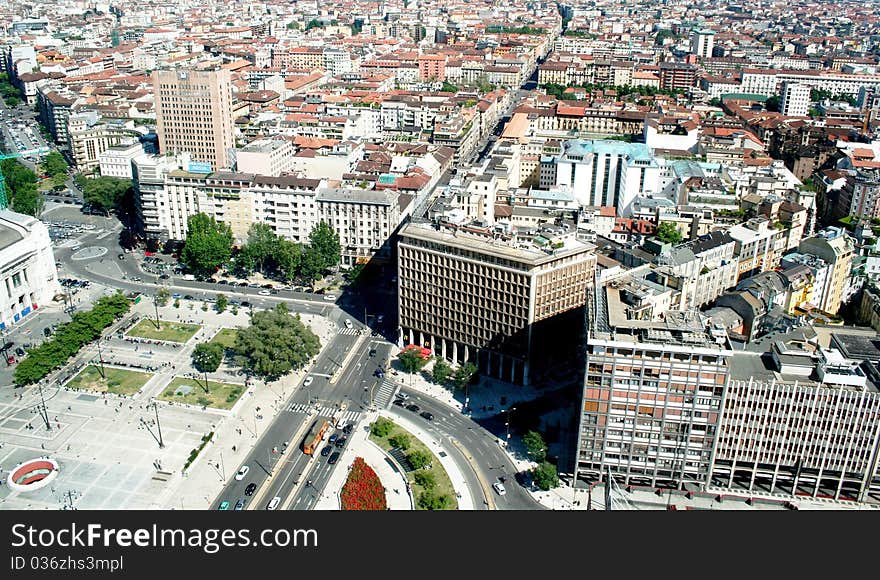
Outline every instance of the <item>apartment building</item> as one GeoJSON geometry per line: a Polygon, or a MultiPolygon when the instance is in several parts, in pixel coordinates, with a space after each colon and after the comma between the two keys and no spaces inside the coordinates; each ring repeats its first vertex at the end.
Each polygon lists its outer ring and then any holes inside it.
{"type": "Polygon", "coordinates": [[[738,271],[738,261],[735,254],[736,242],[728,233],[715,230],[658,255],[655,261],[655,270],[659,282],[678,291],[674,309],[685,311],[703,306],[715,300],[727,290],[736,286],[738,271]]]}
{"type": "Polygon", "coordinates": [[[810,106],[810,86],[796,82],[786,81],[782,83],[782,88],[780,104],[780,112],[786,116],[807,116],[810,106]]]}
{"type": "Polygon", "coordinates": [[[735,240],[738,265],[738,281],[758,273],[774,269],[778,266],[786,245],[787,235],[783,228],[776,228],[767,217],[755,217],[744,223],[732,226],[728,233],[735,240]]]}
{"type": "Polygon", "coordinates": [[[69,115],[67,131],[71,156],[78,169],[82,171],[89,171],[99,166],[101,154],[110,148],[138,138],[140,134],[135,128],[134,121],[126,119],[109,119],[101,118],[95,111],[83,111],[69,115]]]}
{"type": "Polygon", "coordinates": [[[137,141],[127,142],[106,148],[98,157],[99,166],[101,175],[126,179],[132,179],[133,175],[132,170],[132,160],[145,154],[143,145],[137,141]]]}
{"type": "Polygon", "coordinates": [[[253,173],[257,175],[277,176],[292,169],[294,165],[294,156],[295,152],[292,143],[285,139],[261,139],[252,142],[240,149],[236,153],[236,167],[238,171],[245,173],[253,173]]]}
{"type": "Polygon", "coordinates": [[[473,362],[486,375],[521,384],[529,384],[534,375],[546,371],[553,358],[552,345],[561,341],[571,343],[571,324],[562,324],[572,312],[578,313],[584,302],[584,289],[592,280],[596,262],[593,245],[577,241],[573,231],[558,235],[547,233],[527,239],[518,239],[491,229],[472,225],[410,223],[401,230],[397,246],[399,286],[398,308],[401,343],[429,347],[437,355],[458,363],[473,362]]]}
{"type": "Polygon", "coordinates": [[[577,443],[575,477],[589,481],[605,480],[609,471],[619,483],[681,488],[685,483],[704,484],[711,473],[712,455],[718,431],[726,386],[730,375],[729,360],[733,354],[724,329],[707,324],[697,311],[667,312],[662,320],[640,319],[634,315],[625,295],[613,281],[588,293],[586,324],[586,368],[577,443]]]}
{"type": "Polygon", "coordinates": [[[342,250],[342,264],[353,265],[367,262],[372,258],[382,262],[391,260],[391,239],[404,217],[411,212],[411,196],[388,189],[379,191],[335,188],[323,188],[316,193],[319,220],[327,223],[338,233],[342,250]]]}
{"type": "Polygon", "coordinates": [[[690,37],[691,43],[691,52],[698,57],[703,58],[708,58],[712,57],[712,53],[714,46],[715,31],[706,29],[697,29],[692,32],[690,37]]]}
{"type": "Polygon", "coordinates": [[[230,73],[228,69],[205,70],[161,70],[152,72],[156,101],[157,129],[160,151],[164,153],[189,153],[193,161],[209,163],[214,170],[230,167],[229,153],[233,146],[232,86],[230,73]]]}
{"type": "Polygon", "coordinates": [[[844,293],[851,275],[854,252],[854,240],[848,236],[843,228],[835,227],[829,227],[820,231],[814,236],[802,240],[797,248],[800,253],[812,255],[818,257],[830,266],[830,270],[822,304],[818,305],[822,310],[831,314],[836,314],[841,307],[844,293]]]}

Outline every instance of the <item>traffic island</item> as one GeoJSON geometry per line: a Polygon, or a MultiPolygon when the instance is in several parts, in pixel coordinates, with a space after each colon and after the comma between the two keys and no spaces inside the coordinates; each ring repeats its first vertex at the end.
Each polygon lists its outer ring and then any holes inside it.
{"type": "Polygon", "coordinates": [[[130,330],[126,334],[126,336],[157,340],[170,342],[185,343],[197,333],[201,327],[200,325],[175,322],[160,320],[157,327],[156,321],[152,319],[143,319],[130,330]]]}
{"type": "Polygon", "coordinates": [[[138,393],[141,389],[152,376],[151,374],[105,366],[103,376],[100,368],[90,364],[63,386],[67,388],[130,396],[138,393]]]}
{"type": "Polygon", "coordinates": [[[450,478],[439,460],[422,441],[405,429],[387,418],[379,417],[370,427],[370,439],[398,462],[403,468],[413,496],[417,510],[458,510],[456,494],[450,478]]]}
{"type": "Polygon", "coordinates": [[[244,385],[209,381],[206,390],[205,380],[185,377],[175,377],[157,398],[164,401],[227,410],[231,409],[246,390],[244,385]]]}

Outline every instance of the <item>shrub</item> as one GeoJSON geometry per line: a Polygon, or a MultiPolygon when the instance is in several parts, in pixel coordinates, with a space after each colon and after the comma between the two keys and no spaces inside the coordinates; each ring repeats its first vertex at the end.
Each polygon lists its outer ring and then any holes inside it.
{"type": "Polygon", "coordinates": [[[388,439],[389,443],[394,447],[406,451],[410,446],[410,440],[408,435],[400,433],[388,439]]]}
{"type": "Polygon", "coordinates": [[[387,510],[387,504],[384,487],[374,471],[361,457],[357,457],[354,462],[341,493],[342,510],[387,510]]]}
{"type": "Polygon", "coordinates": [[[426,490],[432,490],[436,486],[436,482],[433,473],[426,471],[422,470],[415,473],[414,478],[415,483],[419,485],[426,490]]]}
{"type": "Polygon", "coordinates": [[[419,507],[426,510],[440,510],[447,509],[451,504],[451,498],[445,494],[437,494],[433,491],[426,490],[419,495],[417,502],[419,507]]]}
{"type": "Polygon", "coordinates": [[[376,419],[371,425],[371,433],[375,434],[378,437],[382,438],[387,437],[393,428],[393,423],[389,420],[382,417],[376,419]]]}
{"type": "Polygon", "coordinates": [[[407,459],[412,466],[416,470],[429,467],[431,463],[431,456],[428,452],[416,450],[407,455],[407,459]]]}

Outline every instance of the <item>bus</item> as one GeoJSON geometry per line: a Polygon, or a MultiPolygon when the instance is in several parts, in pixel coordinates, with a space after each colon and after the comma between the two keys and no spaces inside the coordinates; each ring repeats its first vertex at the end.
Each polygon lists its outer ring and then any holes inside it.
{"type": "Polygon", "coordinates": [[[311,428],[303,441],[302,448],[303,452],[308,455],[314,454],[329,426],[329,421],[326,419],[318,419],[311,428]]]}

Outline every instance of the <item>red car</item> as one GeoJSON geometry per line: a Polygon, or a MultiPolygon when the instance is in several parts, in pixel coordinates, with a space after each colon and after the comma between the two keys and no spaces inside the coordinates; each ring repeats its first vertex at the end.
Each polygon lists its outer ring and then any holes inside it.
{"type": "Polygon", "coordinates": [[[14,356],[9,356],[7,359],[7,363],[11,365],[11,364],[15,364],[17,362],[14,356]]]}

